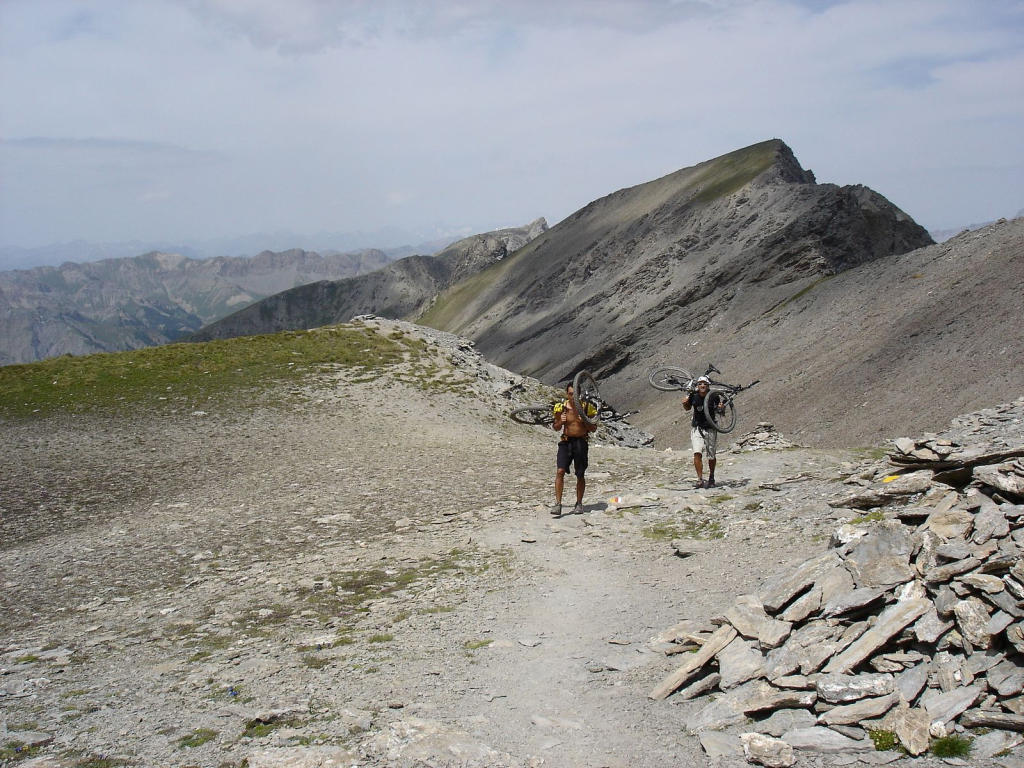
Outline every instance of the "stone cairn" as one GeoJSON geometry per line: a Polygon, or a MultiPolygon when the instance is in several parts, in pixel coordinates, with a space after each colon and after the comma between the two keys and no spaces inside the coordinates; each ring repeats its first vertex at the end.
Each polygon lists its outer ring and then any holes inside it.
{"type": "Polygon", "coordinates": [[[768,582],[761,595],[741,595],[725,613],[705,624],[684,621],[662,634],[668,654],[682,653],[686,661],[648,694],[653,699],[696,699],[685,722],[711,757],[743,752],[749,761],[775,766],[793,765],[795,750],[848,753],[875,750],[874,736],[894,736],[912,756],[927,751],[932,740],[974,728],[992,729],[975,735],[971,757],[990,756],[1024,742],[1024,579],[1024,399],[956,419],[947,434],[896,440],[887,468],[881,465],[872,484],[862,474],[848,482],[858,488],[829,504],[861,515],[835,532],[827,552],[768,582]],[[742,725],[748,730],[737,739],[721,729],[742,725]]]}
{"type": "Polygon", "coordinates": [[[733,444],[733,449],[740,452],[744,452],[760,450],[780,450],[795,447],[795,444],[788,440],[780,433],[776,431],[773,424],[769,422],[759,422],[752,431],[737,439],[733,444]]]}

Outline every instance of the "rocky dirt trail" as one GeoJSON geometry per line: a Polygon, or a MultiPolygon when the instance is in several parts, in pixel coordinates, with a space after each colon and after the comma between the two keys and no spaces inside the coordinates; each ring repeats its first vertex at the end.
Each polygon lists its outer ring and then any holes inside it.
{"type": "MultiPolygon", "coordinates": [[[[681,619],[706,620],[719,614],[736,594],[754,592],[776,571],[825,548],[831,531],[849,515],[826,504],[871,457],[800,449],[724,453],[720,459],[721,488],[693,491],[691,458],[685,453],[620,447],[599,441],[593,448],[585,514],[552,518],[549,513],[556,434],[511,423],[495,393],[519,386],[455,348],[441,348],[461,372],[448,389],[413,386],[392,375],[366,382],[343,374],[288,406],[119,420],[53,419],[42,425],[2,424],[7,471],[0,485],[0,764],[27,766],[651,766],[708,764],[697,738],[680,727],[693,702],[648,700],[649,690],[678,665],[657,635],[681,619]],[[683,558],[672,541],[694,539],[697,553],[683,558]]],[[[797,765],[818,765],[832,758],[811,755],[797,765]]]]}

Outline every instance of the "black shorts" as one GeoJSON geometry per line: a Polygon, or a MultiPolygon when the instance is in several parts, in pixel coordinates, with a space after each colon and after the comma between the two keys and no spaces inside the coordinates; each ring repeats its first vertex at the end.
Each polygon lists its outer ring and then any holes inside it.
{"type": "Polygon", "coordinates": [[[583,477],[588,465],[588,442],[586,438],[569,438],[559,442],[556,463],[557,468],[568,471],[571,462],[575,464],[575,475],[579,478],[583,477]]]}

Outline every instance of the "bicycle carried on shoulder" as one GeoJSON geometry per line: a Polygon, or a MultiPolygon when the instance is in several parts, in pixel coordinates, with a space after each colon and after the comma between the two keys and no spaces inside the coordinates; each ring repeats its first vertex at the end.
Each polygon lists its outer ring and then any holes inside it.
{"type": "MultiPolygon", "coordinates": [[[[732,432],[736,423],[736,409],[734,401],[737,394],[756,385],[760,380],[756,380],[747,385],[735,385],[711,378],[711,374],[722,374],[713,364],[709,363],[703,375],[710,380],[709,394],[704,400],[703,408],[705,417],[715,430],[722,433],[732,432]]],[[[693,392],[696,388],[697,377],[681,367],[669,366],[661,366],[651,370],[648,375],[649,383],[656,389],[663,391],[682,391],[693,392]]]]}
{"type": "MultiPolygon", "coordinates": [[[[620,413],[600,396],[596,381],[588,371],[581,371],[573,378],[573,404],[583,421],[592,426],[604,422],[621,421],[640,412],[636,410],[620,413]]],[[[513,410],[509,415],[517,423],[532,425],[552,425],[555,417],[554,408],[559,402],[555,401],[547,404],[533,404],[513,410]]]]}

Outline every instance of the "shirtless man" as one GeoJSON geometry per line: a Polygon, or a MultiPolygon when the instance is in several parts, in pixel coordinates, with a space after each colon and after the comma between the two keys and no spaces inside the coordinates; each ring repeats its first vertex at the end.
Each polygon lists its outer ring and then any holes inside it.
{"type": "Polygon", "coordinates": [[[557,451],[555,489],[556,502],[551,509],[551,515],[561,516],[564,478],[571,463],[575,465],[576,485],[576,503],[572,511],[576,513],[583,513],[583,500],[586,482],[584,477],[588,464],[588,437],[598,426],[587,424],[580,416],[573,403],[573,388],[571,383],[566,386],[566,400],[554,407],[555,417],[552,429],[562,432],[557,451]]]}

